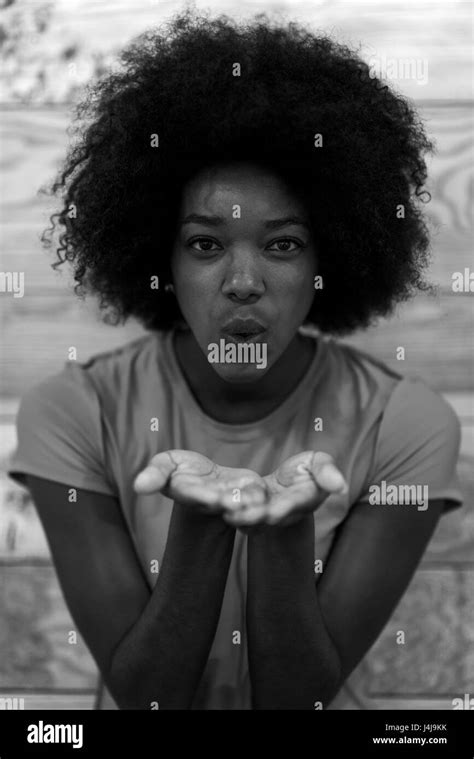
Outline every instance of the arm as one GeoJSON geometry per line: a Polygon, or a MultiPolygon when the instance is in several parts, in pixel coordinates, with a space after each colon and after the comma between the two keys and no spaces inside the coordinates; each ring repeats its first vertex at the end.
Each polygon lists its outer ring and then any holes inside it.
{"type": "Polygon", "coordinates": [[[431,501],[426,512],[407,506],[375,506],[363,503],[355,505],[339,530],[322,576],[317,586],[314,577],[314,525],[312,514],[287,527],[262,527],[249,536],[249,565],[247,620],[250,671],[255,709],[313,709],[317,700],[325,707],[333,699],[347,677],[376,640],[405,590],[435,528],[444,505],[443,500],[431,501]]]}
{"type": "Polygon", "coordinates": [[[219,617],[235,533],[219,519],[198,513],[189,506],[174,505],[162,567],[154,589],[150,591],[139,562],[117,500],[113,497],[83,490],[78,491],[77,503],[70,504],[67,497],[68,486],[28,475],[28,483],[46,534],[65,599],[79,630],[90,650],[114,699],[121,709],[149,709],[152,701],[158,701],[160,709],[189,709],[207,660],[219,617]]]}

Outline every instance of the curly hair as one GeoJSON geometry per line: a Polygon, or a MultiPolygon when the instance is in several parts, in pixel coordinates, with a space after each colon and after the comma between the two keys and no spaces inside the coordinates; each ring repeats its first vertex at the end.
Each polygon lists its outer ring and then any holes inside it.
{"type": "Polygon", "coordinates": [[[51,246],[56,227],[61,226],[53,269],[68,260],[73,264],[76,295],[98,294],[101,309],[112,309],[116,323],[133,316],[149,330],[169,329],[182,319],[176,299],[161,286],[170,279],[170,262],[183,187],[200,169],[225,161],[248,160],[266,166],[283,178],[303,202],[311,222],[318,253],[318,273],[324,278],[306,320],[326,333],[343,334],[368,325],[377,317],[389,314],[396,303],[406,300],[418,290],[431,289],[422,276],[428,263],[429,235],[418,201],[430,197],[422,187],[426,179],[425,153],[433,150],[417,112],[406,99],[375,77],[358,53],[324,35],[315,35],[296,23],[274,23],[263,13],[242,24],[222,15],[214,18],[186,9],[158,28],[138,36],[121,54],[121,68],[88,87],[84,100],[76,107],[76,140],[49,192],[62,195],[62,211],[51,215],[51,225],[42,235],[43,244],[51,246]],[[150,289],[152,276],[159,276],[159,290],[150,289]],[[321,135],[322,147],[316,147],[315,135],[321,135]]]}

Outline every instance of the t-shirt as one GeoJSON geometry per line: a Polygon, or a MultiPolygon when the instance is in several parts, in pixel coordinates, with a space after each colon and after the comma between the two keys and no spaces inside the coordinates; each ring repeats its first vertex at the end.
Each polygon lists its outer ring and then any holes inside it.
{"type": "MultiPolygon", "coordinates": [[[[402,376],[360,351],[314,332],[314,355],[307,372],[277,409],[258,421],[241,424],[222,423],[207,415],[197,402],[179,366],[174,349],[174,330],[148,333],[122,347],[95,355],[86,362],[67,362],[59,372],[34,386],[22,399],[17,418],[18,445],[11,458],[7,473],[21,482],[18,472],[32,474],[57,482],[117,497],[151,590],[160,575],[150,571],[152,560],[162,563],[173,502],[160,494],[140,495],[133,491],[133,480],[156,453],[170,449],[191,449],[222,465],[251,469],[263,476],[273,472],[282,461],[299,452],[318,449],[331,454],[349,486],[349,493],[330,495],[314,513],[315,561],[326,562],[336,530],[356,502],[370,501],[373,484],[428,485],[430,499],[447,499],[447,510],[463,503],[456,472],[461,427],[451,405],[421,380],[402,376]]],[[[251,697],[245,628],[247,537],[237,531],[220,617],[209,656],[192,709],[251,709],[251,697]]],[[[328,708],[363,708],[356,697],[359,667],[352,674],[328,708]]],[[[118,708],[103,682],[97,709],[118,708]]]]}

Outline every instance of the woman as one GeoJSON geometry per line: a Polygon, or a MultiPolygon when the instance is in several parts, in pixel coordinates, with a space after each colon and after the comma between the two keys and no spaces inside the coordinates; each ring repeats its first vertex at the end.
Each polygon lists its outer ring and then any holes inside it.
{"type": "Polygon", "coordinates": [[[414,111],[402,97],[379,83],[353,51],[295,25],[277,26],[262,16],[241,27],[225,17],[210,19],[187,10],[162,29],[144,35],[123,53],[124,68],[94,87],[78,112],[88,120],[53,190],[64,192],[57,265],[73,262],[77,293],[92,292],[122,321],[133,315],[150,331],[146,336],[82,363],[72,362],[24,395],[18,417],[18,446],[8,472],[30,489],[44,527],[68,607],[108,686],[100,708],[141,709],[312,709],[344,707],[351,674],[380,633],[407,586],[442,513],[462,502],[455,475],[460,423],[445,401],[421,381],[403,377],[366,355],[331,338],[365,326],[426,285],[422,276],[430,243],[418,203],[426,173],[423,155],[432,148],[414,111]]]}

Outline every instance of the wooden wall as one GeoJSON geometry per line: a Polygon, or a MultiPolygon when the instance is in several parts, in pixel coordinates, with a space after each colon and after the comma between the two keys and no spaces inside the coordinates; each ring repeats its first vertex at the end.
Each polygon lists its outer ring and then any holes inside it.
{"type": "MultiPolygon", "coordinates": [[[[362,41],[364,56],[414,56],[429,62],[429,79],[423,86],[410,79],[395,84],[416,100],[431,136],[437,140],[438,154],[432,161],[430,187],[433,198],[427,209],[433,230],[432,280],[440,286],[437,298],[418,297],[376,328],[352,337],[350,342],[377,356],[399,371],[419,375],[447,397],[462,422],[462,446],[459,469],[467,506],[442,520],[411,586],[363,665],[364,685],[353,701],[375,708],[451,708],[451,699],[474,692],[474,480],[474,421],[472,344],[473,294],[452,292],[452,273],[472,266],[473,116],[470,76],[469,3],[333,2],[301,2],[278,4],[248,2],[238,5],[209,2],[204,5],[243,14],[273,7],[321,29],[329,28],[345,40],[362,41]],[[396,645],[396,631],[406,630],[406,645],[396,645]],[[396,347],[405,347],[405,362],[396,361],[396,347]]],[[[42,251],[38,238],[51,207],[37,192],[39,186],[51,178],[67,145],[68,108],[57,94],[62,88],[46,87],[23,105],[20,97],[2,98],[0,128],[2,181],[0,211],[1,271],[24,271],[26,291],[23,299],[2,292],[0,303],[3,348],[0,369],[0,422],[2,426],[0,481],[0,696],[24,696],[26,708],[93,708],[98,682],[98,672],[83,640],[70,644],[67,636],[76,628],[64,604],[42,529],[28,493],[4,476],[6,459],[15,442],[14,420],[20,396],[29,386],[63,366],[70,345],[77,347],[79,361],[94,353],[125,342],[143,332],[137,324],[114,328],[98,323],[95,305],[79,303],[71,294],[71,282],[48,267],[52,257],[42,251]]],[[[59,3],[56,41],[64,29],[84,42],[86,50],[119,44],[177,8],[176,2],[131,4],[123,0],[98,4],[86,0],[72,10],[59,3]]]]}

